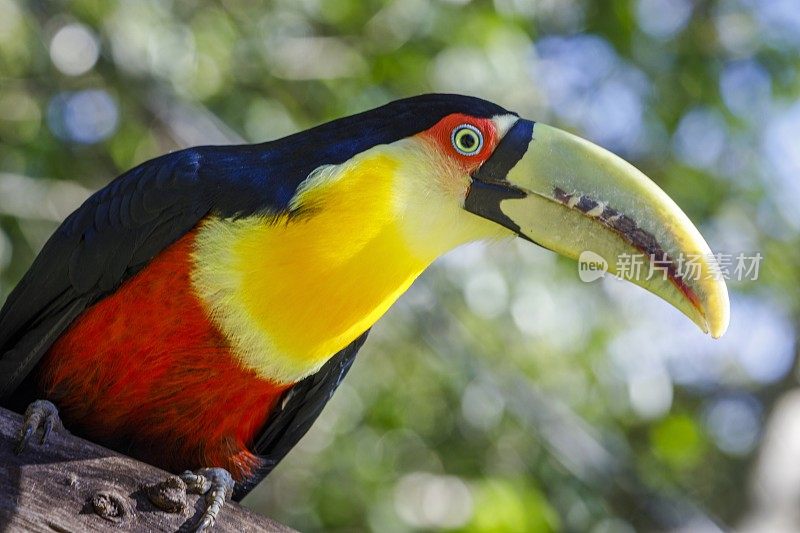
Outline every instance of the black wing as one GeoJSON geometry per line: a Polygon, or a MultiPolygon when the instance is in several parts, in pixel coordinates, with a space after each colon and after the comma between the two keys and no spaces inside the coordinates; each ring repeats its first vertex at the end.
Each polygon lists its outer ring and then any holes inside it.
{"type": "Polygon", "coordinates": [[[328,361],[318,372],[297,383],[285,392],[283,397],[275,408],[254,445],[254,450],[263,460],[263,464],[252,477],[245,481],[237,484],[234,490],[233,499],[240,502],[260,481],[264,479],[308,431],[334,393],[352,365],[357,353],[365,341],[369,332],[367,331],[328,361]]]}
{"type": "Polygon", "coordinates": [[[143,164],[122,175],[93,195],[56,230],[0,310],[0,398],[10,396],[52,344],[83,311],[141,269],[158,253],[185,234],[209,213],[235,217],[257,211],[281,211],[286,203],[275,200],[275,183],[266,179],[264,165],[254,165],[247,158],[252,158],[256,148],[247,146],[193,148],[166,155],[143,164]]]}

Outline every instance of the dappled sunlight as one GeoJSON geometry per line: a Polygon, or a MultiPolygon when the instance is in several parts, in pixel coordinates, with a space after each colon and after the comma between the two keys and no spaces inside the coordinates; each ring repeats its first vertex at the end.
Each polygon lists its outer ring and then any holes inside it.
{"type": "Polygon", "coordinates": [[[800,10],[794,0],[713,0],[707,5],[687,0],[623,0],[610,9],[585,0],[386,0],[174,1],[76,0],[54,4],[0,0],[0,298],[8,294],[57,225],[96,188],[147,159],[191,145],[268,141],[405,96],[435,91],[478,95],[532,119],[569,130],[625,157],[654,179],[701,230],[713,251],[733,256],[742,253],[763,255],[757,279],[730,279],[731,320],[727,335],[715,341],[662,299],[617,278],[582,283],[576,264],[522,240],[465,245],[437,260],[377,324],[351,372],[309,434],[244,504],[302,531],[549,531],[728,530],[800,530],[796,510],[800,496],[800,402],[796,361],[800,312],[800,62],[800,10]]]}

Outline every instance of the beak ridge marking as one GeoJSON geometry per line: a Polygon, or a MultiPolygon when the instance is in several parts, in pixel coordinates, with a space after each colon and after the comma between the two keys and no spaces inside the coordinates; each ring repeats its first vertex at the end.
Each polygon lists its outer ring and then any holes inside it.
{"type": "Polygon", "coordinates": [[[555,187],[552,194],[556,200],[570,208],[576,209],[593,218],[598,220],[621,236],[627,243],[644,253],[652,260],[664,263],[670,280],[692,303],[697,309],[702,311],[699,299],[693,290],[688,285],[676,268],[676,263],[663,249],[653,234],[639,227],[632,218],[588,196],[575,193],[568,193],[559,187],[555,187]]]}

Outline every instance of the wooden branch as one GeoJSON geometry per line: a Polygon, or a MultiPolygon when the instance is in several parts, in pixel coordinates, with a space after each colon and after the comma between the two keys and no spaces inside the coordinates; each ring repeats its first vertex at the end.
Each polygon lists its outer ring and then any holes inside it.
{"type": "MultiPolygon", "coordinates": [[[[183,512],[168,513],[155,506],[148,497],[146,487],[170,478],[170,474],[155,467],[135,460],[64,432],[53,432],[44,447],[33,441],[19,457],[12,452],[22,417],[0,407],[0,532],[24,532],[159,531],[190,531],[202,513],[202,496],[188,495],[183,512]]],[[[262,532],[292,533],[292,529],[251,512],[232,502],[227,502],[221,512],[213,533],[258,531],[262,532]]]]}

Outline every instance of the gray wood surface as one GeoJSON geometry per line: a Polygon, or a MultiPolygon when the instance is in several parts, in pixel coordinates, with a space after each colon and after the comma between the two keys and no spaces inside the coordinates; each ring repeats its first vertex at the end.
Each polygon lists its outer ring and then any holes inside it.
{"type": "MultiPolygon", "coordinates": [[[[40,446],[37,439],[19,457],[13,453],[15,438],[22,419],[20,415],[0,408],[0,532],[44,532],[147,531],[159,532],[190,531],[201,514],[202,497],[188,494],[185,509],[178,513],[164,512],[151,503],[144,488],[168,478],[171,474],[66,433],[53,432],[45,446],[40,446]]],[[[214,528],[214,533],[262,531],[286,533],[294,530],[227,501],[214,528]]]]}

